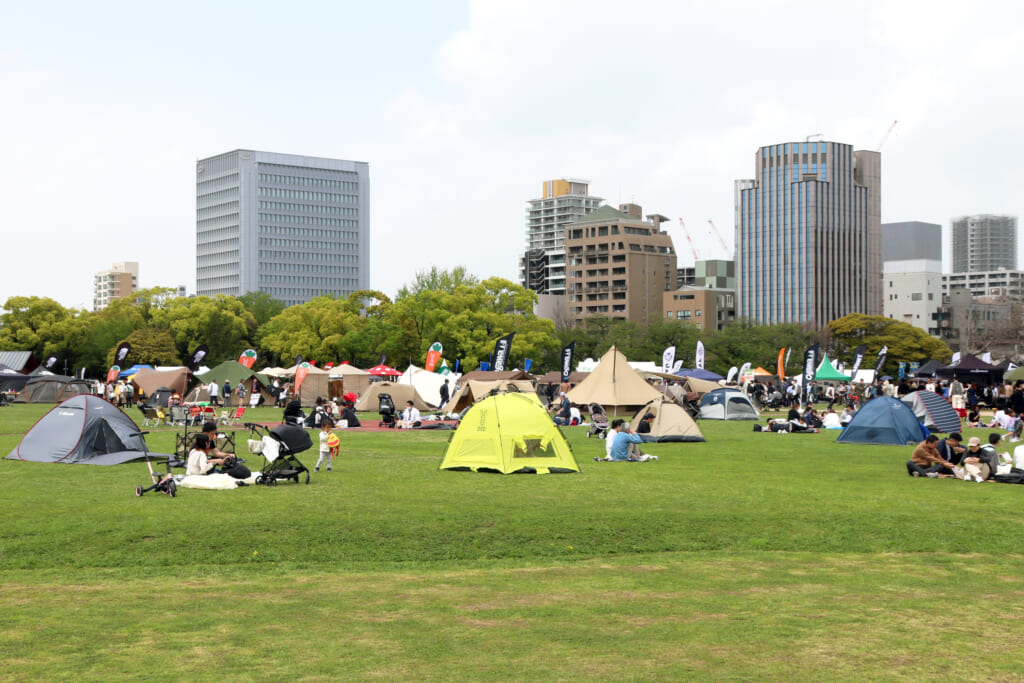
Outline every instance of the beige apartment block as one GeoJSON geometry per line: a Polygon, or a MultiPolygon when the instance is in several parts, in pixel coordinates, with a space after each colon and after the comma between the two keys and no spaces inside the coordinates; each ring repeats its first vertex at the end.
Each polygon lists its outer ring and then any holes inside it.
{"type": "Polygon", "coordinates": [[[573,325],[592,315],[641,322],[661,319],[664,292],[676,289],[677,260],[671,237],[659,227],[667,219],[657,213],[642,217],[642,206],[624,203],[619,210],[604,205],[566,227],[566,265],[567,318],[573,325]]]}

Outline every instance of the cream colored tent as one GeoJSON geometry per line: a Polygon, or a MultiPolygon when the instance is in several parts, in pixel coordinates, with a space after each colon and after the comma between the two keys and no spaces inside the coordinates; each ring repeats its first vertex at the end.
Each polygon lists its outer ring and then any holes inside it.
{"type": "Polygon", "coordinates": [[[644,380],[640,373],[632,368],[624,355],[613,345],[604,355],[595,369],[578,385],[567,393],[570,402],[580,405],[598,404],[614,412],[634,410],[652,400],[660,398],[662,394],[644,380]]]}
{"type": "Polygon", "coordinates": [[[378,394],[385,393],[390,395],[394,403],[396,411],[400,413],[405,407],[406,401],[412,400],[416,408],[421,411],[434,409],[419,394],[412,385],[401,385],[390,382],[374,382],[369,387],[360,397],[355,406],[355,410],[362,411],[377,412],[379,407],[378,394]]]}
{"type": "Polygon", "coordinates": [[[442,409],[444,413],[457,413],[461,412],[471,405],[482,400],[490,395],[492,391],[503,392],[515,392],[536,395],[533,380],[507,380],[480,381],[470,380],[463,383],[459,392],[450,398],[449,402],[442,409]]]}
{"type": "MultiPolygon", "coordinates": [[[[299,399],[302,406],[314,406],[316,398],[329,398],[330,388],[329,390],[330,372],[316,367],[310,367],[304,380],[299,390],[299,399]]],[[[293,366],[289,368],[267,368],[262,371],[268,377],[293,381],[297,370],[298,366],[293,366]]],[[[289,401],[294,395],[290,389],[289,391],[289,401]]]]}
{"type": "Polygon", "coordinates": [[[697,425],[683,407],[672,401],[662,397],[651,401],[637,411],[632,420],[634,430],[646,414],[654,415],[650,433],[641,435],[644,441],[665,442],[701,442],[706,441],[697,425]]]}
{"type": "Polygon", "coordinates": [[[371,383],[370,378],[372,377],[369,373],[350,364],[335,365],[329,370],[329,374],[332,380],[341,379],[342,383],[342,393],[352,392],[361,396],[367,391],[371,383]]]}

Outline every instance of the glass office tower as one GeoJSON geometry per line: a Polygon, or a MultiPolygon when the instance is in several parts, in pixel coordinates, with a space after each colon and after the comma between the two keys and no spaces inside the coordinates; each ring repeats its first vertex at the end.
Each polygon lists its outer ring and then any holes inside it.
{"type": "Polygon", "coordinates": [[[880,202],[880,156],[877,152],[854,151],[851,145],[823,141],[775,144],[760,148],[756,155],[756,179],[736,181],[736,265],[738,296],[738,315],[764,324],[803,323],[819,329],[830,321],[853,312],[882,315],[882,280],[880,202]]]}

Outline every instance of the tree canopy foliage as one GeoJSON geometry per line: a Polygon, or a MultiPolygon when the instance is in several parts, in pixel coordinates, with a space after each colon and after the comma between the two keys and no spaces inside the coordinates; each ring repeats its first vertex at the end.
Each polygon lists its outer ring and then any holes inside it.
{"type": "Polygon", "coordinates": [[[883,346],[888,347],[887,361],[882,371],[894,375],[899,361],[922,362],[933,359],[949,363],[953,353],[945,343],[910,324],[881,316],[872,316],[861,314],[851,314],[828,323],[828,329],[831,335],[831,346],[836,352],[851,356],[856,346],[865,345],[868,356],[877,355],[883,346]]]}

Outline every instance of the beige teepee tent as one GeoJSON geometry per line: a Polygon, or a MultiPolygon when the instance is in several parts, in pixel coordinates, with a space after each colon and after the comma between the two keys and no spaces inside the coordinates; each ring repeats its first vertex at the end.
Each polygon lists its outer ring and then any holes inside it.
{"type": "Polygon", "coordinates": [[[571,402],[580,405],[598,404],[614,413],[629,413],[650,401],[660,398],[662,393],[646,382],[640,374],[630,366],[625,356],[613,345],[604,355],[595,369],[579,384],[568,392],[567,396],[571,402]]]}

